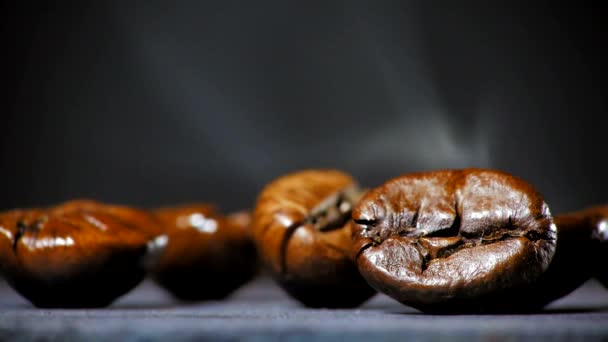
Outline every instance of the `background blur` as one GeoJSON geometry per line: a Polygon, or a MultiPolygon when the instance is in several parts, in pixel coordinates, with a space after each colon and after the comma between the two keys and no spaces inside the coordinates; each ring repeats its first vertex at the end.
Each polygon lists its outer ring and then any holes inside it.
{"type": "Polygon", "coordinates": [[[466,6],[452,2],[317,2],[209,2],[99,1],[38,5],[6,5],[2,8],[3,64],[5,86],[0,133],[0,209],[50,204],[79,196],[145,206],[200,200],[217,202],[225,211],[251,206],[265,183],[289,171],[312,167],[334,167],[350,172],[366,186],[375,186],[392,177],[413,171],[474,166],[504,169],[533,183],[544,194],[554,213],[608,201],[607,158],[607,65],[605,29],[599,26],[607,15],[597,8],[503,7],[482,3],[466,6]]]}

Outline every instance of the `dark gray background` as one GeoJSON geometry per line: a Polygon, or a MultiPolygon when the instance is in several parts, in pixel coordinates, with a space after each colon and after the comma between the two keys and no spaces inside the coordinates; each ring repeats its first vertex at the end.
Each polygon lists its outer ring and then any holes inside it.
{"type": "Polygon", "coordinates": [[[522,7],[450,2],[324,2],[207,2],[99,1],[88,4],[66,2],[3,8],[3,31],[8,39],[3,54],[9,90],[4,92],[0,141],[1,208],[50,204],[79,196],[146,206],[197,200],[215,201],[226,210],[252,206],[256,195],[267,181],[287,172],[308,167],[334,167],[353,173],[364,185],[373,186],[402,173],[440,168],[489,167],[510,171],[536,185],[556,213],[608,200],[604,161],[607,149],[606,54],[598,52],[607,42],[601,26],[607,14],[595,8],[522,7]]]}

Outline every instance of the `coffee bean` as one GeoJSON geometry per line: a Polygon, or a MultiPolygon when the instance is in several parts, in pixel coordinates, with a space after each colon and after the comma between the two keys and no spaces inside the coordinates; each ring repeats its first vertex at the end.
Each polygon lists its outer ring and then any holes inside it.
{"type": "Polygon", "coordinates": [[[38,307],[100,307],[105,306],[137,285],[145,275],[144,263],[149,251],[151,237],[125,225],[122,220],[101,210],[97,212],[56,207],[48,209],[14,210],[0,214],[0,267],[9,284],[18,292],[38,307]]]}
{"type": "Polygon", "coordinates": [[[236,213],[227,217],[220,214],[211,204],[191,204],[154,210],[155,216],[162,222],[168,239],[167,247],[158,264],[153,270],[153,278],[176,297],[183,300],[203,300],[222,299],[244,284],[256,274],[257,264],[256,251],[252,241],[250,226],[251,217],[248,212],[236,213]]]}
{"type": "Polygon", "coordinates": [[[131,206],[127,206],[103,203],[97,201],[86,199],[78,199],[65,202],[51,209],[56,213],[80,212],[99,213],[105,213],[113,216],[131,229],[136,230],[152,238],[162,235],[164,232],[162,225],[155,217],[145,210],[136,208],[131,206]]]}
{"type": "Polygon", "coordinates": [[[598,205],[574,212],[562,214],[555,217],[559,237],[556,254],[554,260],[549,269],[559,276],[557,288],[573,289],[579,286],[587,279],[595,277],[608,287],[608,267],[604,266],[608,258],[608,205],[598,205]]]}
{"type": "Polygon", "coordinates": [[[595,266],[594,276],[608,289],[608,210],[608,205],[591,208],[589,211],[590,220],[595,228],[594,231],[594,240],[599,241],[599,245],[597,255],[597,259],[600,264],[595,266]]]}
{"type": "Polygon", "coordinates": [[[491,170],[467,169],[411,174],[393,179],[367,193],[353,209],[353,239],[357,264],[361,273],[373,287],[407,305],[429,312],[505,311],[527,309],[531,288],[547,268],[554,254],[556,242],[556,229],[548,208],[540,194],[524,181],[505,173],[491,170]]]}
{"type": "Polygon", "coordinates": [[[529,302],[531,309],[540,309],[555,300],[564,297],[579,287],[596,274],[596,270],[601,269],[591,260],[601,260],[598,255],[601,244],[599,235],[598,224],[601,220],[597,215],[600,208],[591,208],[586,210],[558,215],[554,217],[558,237],[555,254],[548,268],[539,278],[531,290],[534,295],[530,297],[529,302]]]}
{"type": "Polygon", "coordinates": [[[341,172],[333,170],[306,170],[283,176],[267,185],[258,197],[253,223],[255,243],[264,263],[277,281],[291,296],[307,306],[314,307],[355,307],[372,296],[374,292],[359,274],[352,258],[349,221],[353,205],[360,196],[361,192],[351,177],[341,172]]]}

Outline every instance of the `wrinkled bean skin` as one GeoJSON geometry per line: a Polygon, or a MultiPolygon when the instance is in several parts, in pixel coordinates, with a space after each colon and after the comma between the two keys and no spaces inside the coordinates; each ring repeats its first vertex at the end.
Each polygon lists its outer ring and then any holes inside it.
{"type": "Polygon", "coordinates": [[[101,307],[109,305],[113,300],[129,291],[139,283],[145,275],[144,263],[149,251],[149,237],[124,225],[122,221],[110,214],[99,212],[64,210],[58,207],[48,209],[14,210],[0,214],[0,267],[9,284],[18,292],[38,307],[56,308],[101,307]]]}
{"type": "Polygon", "coordinates": [[[405,304],[427,312],[482,312],[527,310],[529,303],[530,289],[548,267],[555,251],[556,229],[549,211],[540,194],[524,181],[503,172],[477,169],[465,169],[412,174],[393,179],[367,193],[354,208],[352,216],[354,250],[359,271],[373,287],[405,304]]]}
{"type": "Polygon", "coordinates": [[[536,294],[530,300],[530,304],[539,309],[555,300],[567,295],[579,287],[585,282],[594,276],[597,266],[592,260],[598,260],[598,254],[601,243],[598,233],[598,224],[602,219],[596,216],[599,212],[598,208],[592,208],[581,211],[556,215],[554,219],[559,237],[557,241],[555,254],[549,266],[533,287],[536,294]]]}
{"type": "Polygon", "coordinates": [[[259,254],[271,274],[287,293],[305,305],[311,307],[354,307],[359,305],[375,293],[359,274],[352,258],[349,221],[353,202],[361,195],[357,192],[355,181],[349,176],[336,170],[305,170],[280,177],[266,186],[258,197],[253,221],[254,237],[259,254]]]}
{"type": "Polygon", "coordinates": [[[153,269],[153,278],[177,298],[189,301],[215,300],[224,298],[251,279],[256,274],[258,267],[256,252],[251,236],[250,225],[251,217],[248,212],[239,212],[226,217],[217,212],[213,206],[206,204],[190,204],[173,207],[161,208],[154,211],[155,216],[162,222],[168,239],[167,245],[157,267],[153,269]]]}

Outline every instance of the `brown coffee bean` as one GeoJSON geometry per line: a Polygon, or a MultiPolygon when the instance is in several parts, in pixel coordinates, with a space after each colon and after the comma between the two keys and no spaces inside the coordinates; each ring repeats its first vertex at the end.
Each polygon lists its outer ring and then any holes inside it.
{"type": "Polygon", "coordinates": [[[541,308],[555,300],[567,295],[579,287],[593,276],[597,266],[588,261],[596,259],[600,242],[595,237],[597,230],[597,225],[590,221],[587,210],[554,216],[554,221],[556,225],[558,237],[555,254],[548,268],[534,285],[535,296],[530,299],[530,303],[536,303],[535,308],[541,308]]]}
{"type": "Polygon", "coordinates": [[[594,276],[608,289],[608,267],[606,264],[608,261],[608,205],[603,205],[592,208],[588,210],[588,215],[595,228],[593,236],[595,240],[599,241],[599,245],[597,255],[597,259],[601,263],[595,267],[594,276]]]}
{"type": "Polygon", "coordinates": [[[144,263],[145,268],[149,270],[157,266],[160,257],[163,253],[166,246],[166,242],[167,238],[161,223],[154,215],[145,210],[129,206],[110,204],[88,199],[77,199],[65,202],[49,209],[54,214],[77,213],[82,213],[110,215],[121,223],[124,227],[138,232],[144,235],[149,239],[148,250],[144,263]]]}
{"type": "Polygon", "coordinates": [[[253,221],[254,237],[259,254],[273,276],[287,293],[309,307],[355,307],[372,296],[374,292],[359,274],[352,260],[349,221],[352,207],[360,195],[360,191],[352,178],[344,173],[333,170],[306,170],[283,176],[267,185],[258,198],[253,221]]]}
{"type": "Polygon", "coordinates": [[[528,292],[529,296],[528,304],[530,309],[539,309],[554,301],[567,295],[578,288],[591,278],[595,276],[601,279],[602,272],[606,272],[605,268],[599,267],[591,260],[606,260],[606,249],[608,238],[606,231],[606,223],[601,222],[608,222],[608,206],[597,206],[578,211],[554,216],[558,237],[554,256],[549,266],[528,292]]]}
{"type": "Polygon", "coordinates": [[[168,237],[168,243],[157,267],[153,269],[153,277],[162,286],[171,292],[174,296],[183,300],[205,300],[222,299],[247,282],[257,273],[257,263],[256,252],[251,238],[250,223],[251,219],[249,213],[242,212],[224,217],[212,206],[207,204],[192,204],[158,209],[153,212],[164,225],[164,231],[168,237]]]}
{"type": "Polygon", "coordinates": [[[152,238],[162,235],[164,232],[163,227],[159,221],[151,214],[145,210],[132,207],[113,204],[109,204],[87,199],[79,199],[66,202],[51,209],[56,213],[79,212],[99,213],[99,212],[111,215],[132,229],[136,230],[152,238]]]}
{"type": "Polygon", "coordinates": [[[135,287],[143,278],[145,274],[144,262],[150,246],[150,237],[126,226],[121,220],[107,213],[99,212],[64,210],[59,207],[49,209],[13,210],[0,214],[0,267],[9,284],[18,292],[38,307],[100,307],[108,305],[115,299],[135,287]]]}
{"type": "Polygon", "coordinates": [[[603,264],[608,258],[608,204],[590,207],[579,211],[559,215],[555,217],[559,237],[556,254],[549,270],[551,275],[555,273],[557,288],[560,289],[564,288],[564,295],[573,290],[591,277],[595,277],[608,287],[608,268],[603,264]],[[589,260],[598,260],[599,264],[595,262],[589,260]]]}
{"type": "Polygon", "coordinates": [[[353,209],[353,238],[357,264],[361,273],[373,287],[407,305],[429,312],[455,312],[520,310],[527,307],[529,290],[547,268],[553,256],[556,242],[556,229],[549,211],[540,194],[524,181],[502,172],[476,169],[465,169],[412,174],[393,179],[367,193],[353,209]]]}

